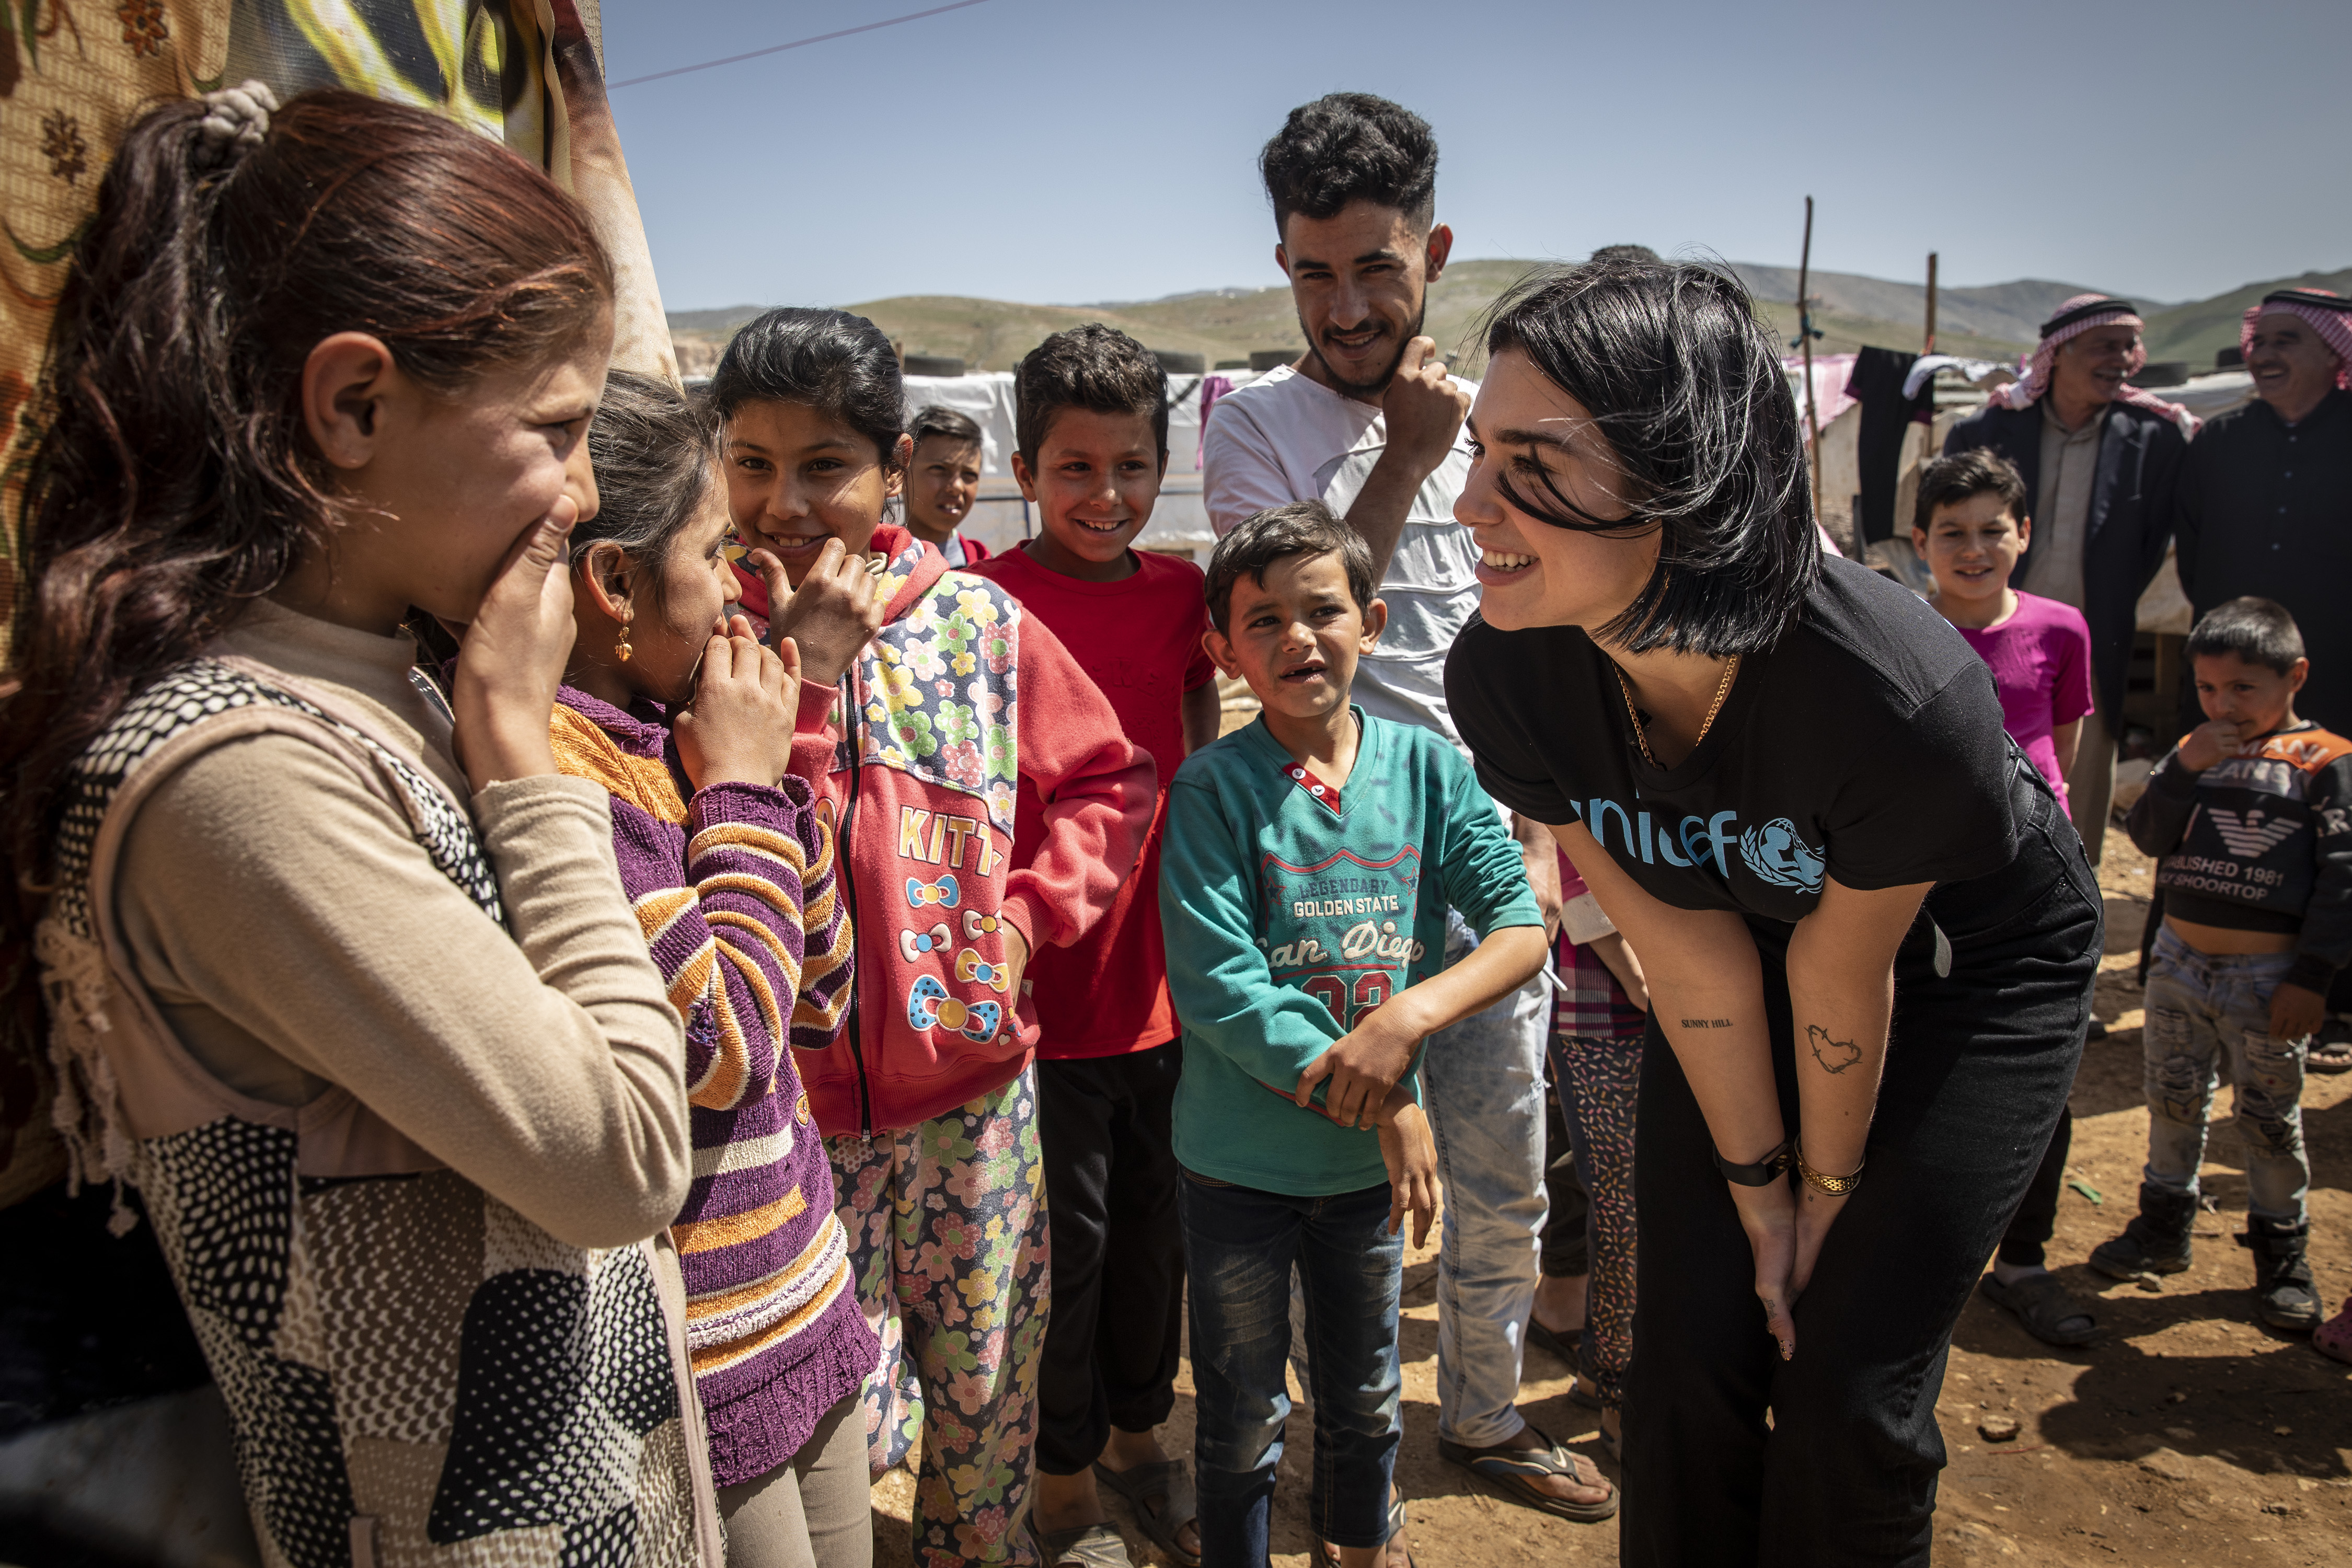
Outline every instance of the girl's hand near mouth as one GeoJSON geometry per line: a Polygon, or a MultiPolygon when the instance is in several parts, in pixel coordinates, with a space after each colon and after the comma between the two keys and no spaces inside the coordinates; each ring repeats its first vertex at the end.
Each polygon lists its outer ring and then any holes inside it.
{"type": "Polygon", "coordinates": [[[839,538],[827,539],[798,589],[791,588],[782,562],[768,548],[753,549],[746,557],[766,584],[772,611],[769,646],[779,647],[786,637],[798,645],[803,684],[826,688],[834,686],[879,629],[887,608],[876,591],[875,579],[862,558],[850,556],[839,538]]]}
{"type": "Polygon", "coordinates": [[[772,651],[752,638],[750,620],[739,616],[711,635],[698,668],[693,703],[677,717],[673,728],[680,763],[697,791],[714,784],[733,783],[772,787],[789,768],[800,685],[799,656],[792,639],[783,639],[772,651]]]}

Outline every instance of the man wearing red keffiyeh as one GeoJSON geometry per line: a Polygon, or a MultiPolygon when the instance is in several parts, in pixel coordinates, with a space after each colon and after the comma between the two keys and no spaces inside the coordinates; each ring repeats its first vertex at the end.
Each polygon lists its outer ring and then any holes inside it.
{"type": "Polygon", "coordinates": [[[2033,541],[2016,568],[2016,584],[2081,609],[2092,631],[2095,710],[2084,716],[2077,761],[2067,780],[2072,815],[2094,865],[2102,850],[2138,597],[2160,565],[2171,529],[2173,483],[2198,421],[2182,408],[2129,384],[2146,363],[2141,319],[2130,303],[2093,293],[2070,298],[2045,324],[2021,381],[1997,392],[1982,412],[1956,425],[1946,441],[1945,455],[1978,447],[1991,447],[2014,463],[2026,483],[2033,541]]]}
{"type": "Polygon", "coordinates": [[[2347,631],[2346,588],[2352,584],[2352,393],[2345,390],[2352,357],[2352,299],[2316,289],[2279,289],[2245,312],[2241,342],[2258,399],[2219,417],[2200,435],[2182,469],[2179,500],[2179,567],[2184,591],[2199,615],[2232,597],[2252,595],[2274,599],[2305,628],[2313,670],[2298,709],[2326,728],[2352,725],[2352,637],[2347,631]]]}

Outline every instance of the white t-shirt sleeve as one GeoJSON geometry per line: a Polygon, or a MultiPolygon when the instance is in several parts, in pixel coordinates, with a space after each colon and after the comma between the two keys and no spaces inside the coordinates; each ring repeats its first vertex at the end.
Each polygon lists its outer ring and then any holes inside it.
{"type": "Polygon", "coordinates": [[[1254,417],[1223,398],[1212,410],[1203,442],[1203,502],[1214,532],[1221,538],[1256,512],[1307,498],[1294,493],[1274,444],[1254,417]]]}

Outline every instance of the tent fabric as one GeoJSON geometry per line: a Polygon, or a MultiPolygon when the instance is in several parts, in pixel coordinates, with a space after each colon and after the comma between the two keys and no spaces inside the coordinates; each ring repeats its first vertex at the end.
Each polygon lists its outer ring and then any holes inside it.
{"type": "MultiPolygon", "coordinates": [[[[1846,390],[1857,357],[1854,353],[1814,354],[1812,361],[1812,385],[1819,426],[1825,430],[1836,417],[1857,401],[1846,390]]],[[[1802,356],[1785,356],[1782,363],[1791,386],[1803,438],[1810,444],[1812,435],[1806,420],[1805,363],[1802,356]]]]}
{"type": "Polygon", "coordinates": [[[2016,374],[2014,368],[2001,362],[1969,359],[1946,354],[1920,355],[1912,364],[1904,383],[1903,395],[1906,399],[1917,396],[1922,385],[1938,372],[1950,371],[1958,374],[1971,385],[1979,385],[1994,374],[2016,374]]]}
{"type": "Polygon", "coordinates": [[[131,0],[83,17],[77,31],[0,27],[0,437],[8,478],[0,498],[8,539],[0,553],[0,630],[14,614],[21,463],[29,438],[22,418],[41,371],[47,334],[74,242],[94,208],[100,183],[125,129],[151,103],[257,79],[282,101],[307,89],[339,86],[442,113],[535,162],[583,203],[617,274],[615,365],[677,379],[677,372],[637,205],[607,102],[594,0],[131,0]]]}

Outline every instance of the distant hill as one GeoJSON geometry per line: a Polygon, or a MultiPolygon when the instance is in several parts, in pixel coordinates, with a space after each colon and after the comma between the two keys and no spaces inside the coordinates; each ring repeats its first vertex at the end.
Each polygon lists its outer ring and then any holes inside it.
{"type": "MultiPolygon", "coordinates": [[[[2090,290],[2079,285],[2038,279],[2026,279],[1982,288],[1938,288],[1938,347],[1947,349],[1946,335],[2026,346],[2036,342],[2039,326],[2064,299],[2090,290]]],[[[1909,324],[1907,346],[1920,338],[1925,327],[1925,283],[1905,283],[1836,272],[1816,272],[1810,280],[1813,293],[1823,301],[1822,313],[1853,319],[1909,324]]],[[[1799,276],[1796,268],[1735,263],[1732,269],[1759,300],[1794,304],[1799,276]]]]}
{"type": "Polygon", "coordinates": [[[2227,293],[2147,315],[2144,336],[2151,360],[2186,360],[2195,371],[2211,368],[2217,350],[2239,345],[2243,311],[2271,290],[2284,288],[2322,289],[2352,296],[2352,268],[2327,273],[2309,272],[2294,277],[2249,284],[2227,293]]]}
{"type": "MultiPolygon", "coordinates": [[[[1045,336],[1075,324],[1096,321],[1118,327],[1154,348],[1204,354],[1213,364],[1276,349],[1295,355],[1305,348],[1288,289],[1278,287],[1196,291],[1153,300],[1074,306],[1025,304],[954,296],[899,296],[845,307],[872,320],[909,353],[958,356],[974,370],[1006,370],[1045,336]]],[[[2031,349],[2039,324],[2067,297],[2090,290],[2072,282],[2026,279],[1986,287],[1939,289],[1937,349],[1965,356],[2006,359],[2031,349]]],[[[1925,321],[1925,286],[1832,271],[1812,275],[1818,353],[1849,352],[1866,343],[1914,351],[1921,345],[1925,321]]],[[[2269,289],[2289,284],[2352,292],[2352,270],[2252,285],[2212,300],[2158,309],[2143,300],[2151,359],[2189,359],[2200,368],[2211,364],[2213,349],[2236,342],[2238,313],[2269,289]]],[[[1466,374],[1477,374],[1483,359],[1475,339],[1480,318],[1499,295],[1542,263],[1501,259],[1457,260],[1431,291],[1424,329],[1466,374]]],[[[761,310],[758,306],[672,312],[668,318],[684,369],[708,371],[730,334],[761,310]]],[[[1796,331],[1796,270],[1785,268],[1731,262],[1784,344],[1796,331]]]]}
{"type": "Polygon", "coordinates": [[[754,304],[710,310],[670,311],[666,314],[673,334],[683,332],[724,338],[770,308],[754,304]]]}

